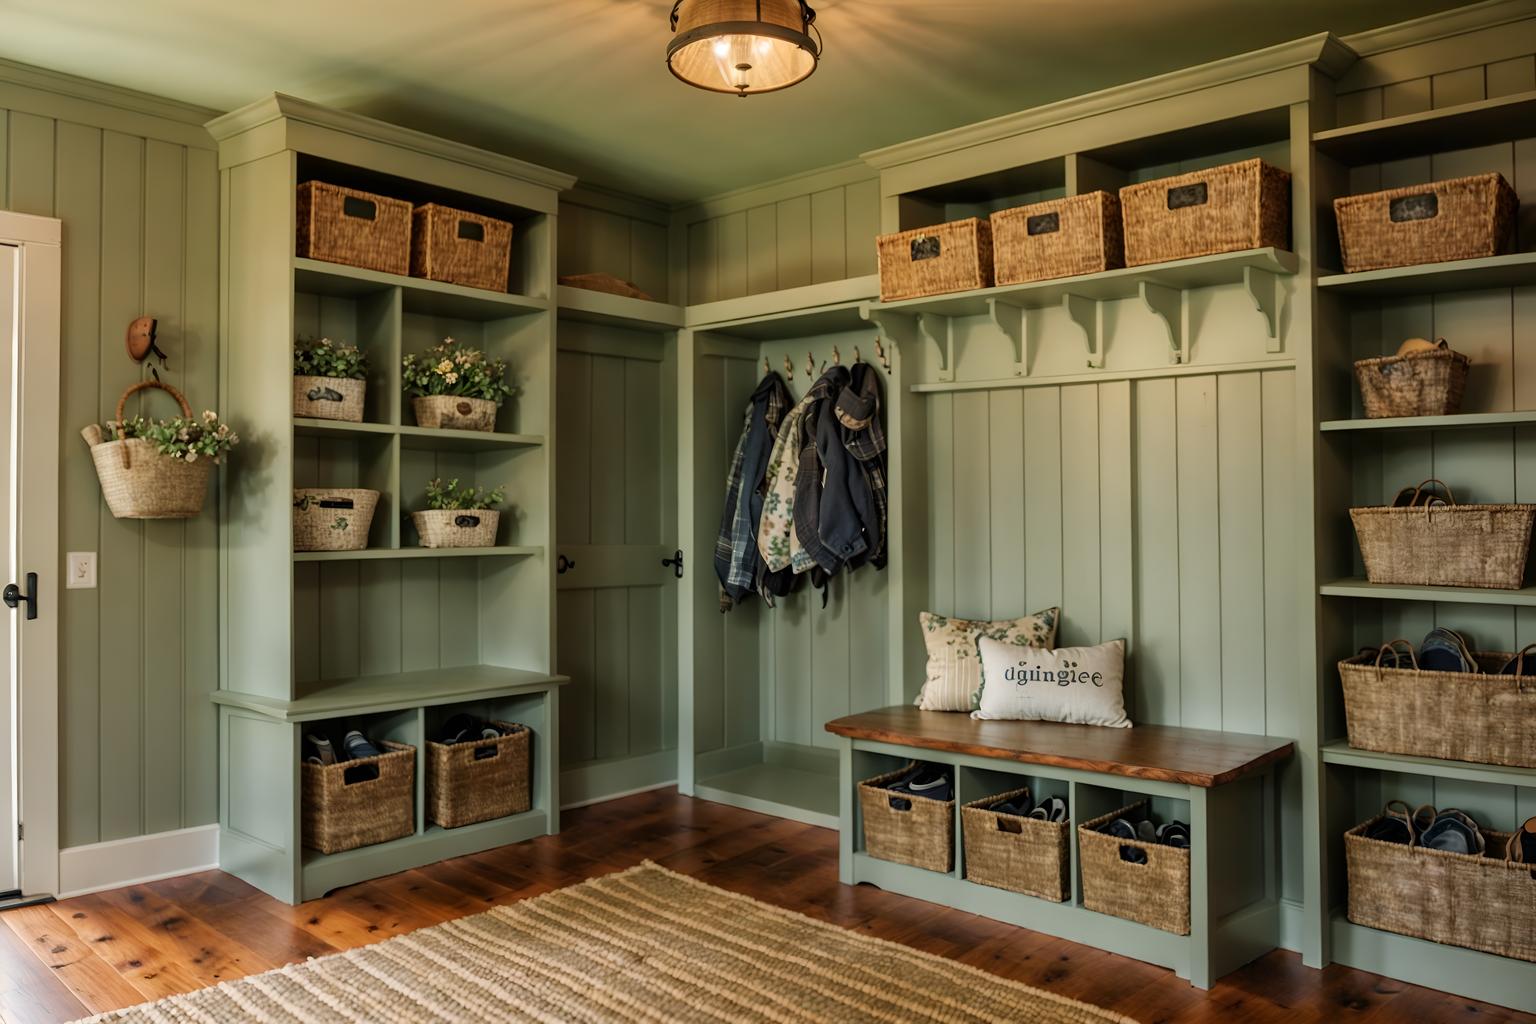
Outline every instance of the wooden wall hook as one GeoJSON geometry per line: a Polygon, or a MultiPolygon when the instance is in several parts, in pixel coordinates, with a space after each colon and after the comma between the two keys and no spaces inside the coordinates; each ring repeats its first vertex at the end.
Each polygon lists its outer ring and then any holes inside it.
{"type": "Polygon", "coordinates": [[[167,358],[164,352],[159,349],[156,341],[157,333],[157,319],[149,316],[141,316],[130,322],[127,329],[125,342],[128,353],[135,362],[142,363],[152,354],[158,357],[163,365],[167,358]]]}
{"type": "Polygon", "coordinates": [[[791,360],[787,353],[785,354],[783,364],[787,379],[792,380],[794,379],[794,368],[791,360]]]}

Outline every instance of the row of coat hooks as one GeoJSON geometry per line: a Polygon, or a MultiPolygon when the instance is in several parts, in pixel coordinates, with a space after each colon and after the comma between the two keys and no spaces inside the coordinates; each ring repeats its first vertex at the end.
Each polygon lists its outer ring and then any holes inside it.
{"type": "MultiPolygon", "coordinates": [[[[828,364],[826,360],[821,360],[819,370],[814,354],[808,351],[805,366],[806,377],[813,380],[821,373],[825,373],[828,364]]],[[[892,368],[889,354],[878,337],[875,341],[876,359],[888,374],[892,368]]],[[[783,361],[783,368],[787,379],[794,380],[795,368],[790,356],[786,354],[783,361]]],[[[841,365],[841,354],[837,345],[831,347],[831,365],[841,365]]],[[[859,346],[853,346],[853,362],[856,364],[863,361],[859,346]]],[[[772,372],[772,367],[767,356],[762,359],[764,375],[772,372]]]]}

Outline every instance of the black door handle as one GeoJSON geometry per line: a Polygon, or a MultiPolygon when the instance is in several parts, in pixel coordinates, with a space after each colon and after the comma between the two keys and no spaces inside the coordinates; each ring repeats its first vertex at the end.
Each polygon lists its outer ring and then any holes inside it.
{"type": "Polygon", "coordinates": [[[563,575],[567,572],[576,568],[576,563],[562,554],[557,556],[557,574],[563,575]]]}
{"type": "Polygon", "coordinates": [[[665,558],[661,560],[661,564],[665,567],[673,567],[675,579],[684,579],[684,553],[681,549],[677,549],[673,558],[665,558]]]}
{"type": "Polygon", "coordinates": [[[20,603],[25,602],[27,606],[26,617],[29,621],[37,618],[37,588],[38,578],[36,573],[27,573],[25,578],[27,588],[24,594],[15,582],[7,584],[0,598],[11,609],[16,609],[20,603]]]}

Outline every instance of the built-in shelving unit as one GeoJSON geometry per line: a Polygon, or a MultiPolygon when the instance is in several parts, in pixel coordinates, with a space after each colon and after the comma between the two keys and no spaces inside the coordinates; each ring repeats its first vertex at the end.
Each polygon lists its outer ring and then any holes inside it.
{"type": "Polygon", "coordinates": [[[628,297],[560,284],[557,288],[557,307],[560,318],[574,321],[662,334],[683,327],[685,312],[683,307],[666,303],[628,297]]]}
{"type": "Polygon", "coordinates": [[[1438,430],[1506,426],[1520,426],[1536,423],[1536,411],[1521,410],[1517,411],[1408,417],[1360,418],[1322,421],[1318,428],[1324,432],[1355,431],[1383,431],[1438,430]]]}
{"type": "Polygon", "coordinates": [[[1536,586],[1513,590],[1466,587],[1400,585],[1396,584],[1376,584],[1360,578],[1334,580],[1319,587],[1319,593],[1324,596],[1394,601],[1423,601],[1440,603],[1518,606],[1536,606],[1536,586]]]}
{"type": "Polygon", "coordinates": [[[1536,117],[1536,92],[1529,91],[1314,132],[1313,143],[1320,152],[1347,164],[1374,163],[1511,141],[1529,136],[1529,126],[1536,117]]]}
{"type": "Polygon", "coordinates": [[[1347,740],[1337,740],[1323,745],[1322,753],[1325,763],[1373,770],[1489,784],[1522,787],[1536,786],[1536,769],[1512,767],[1378,752],[1350,747],[1347,740]]]}
{"type": "Polygon", "coordinates": [[[1507,255],[1344,274],[1333,274],[1320,277],[1317,283],[1320,288],[1333,293],[1362,297],[1388,298],[1463,291],[1517,288],[1536,284],[1536,252],[1523,252],[1507,255]]]}
{"type": "Polygon", "coordinates": [[[223,235],[231,268],[225,275],[222,406],[247,436],[230,468],[231,489],[223,511],[224,669],[215,699],[220,715],[221,866],[279,898],[293,903],[377,875],[558,830],[558,688],[567,680],[553,671],[552,462],[554,347],[554,222],[559,193],[572,179],[528,164],[415,133],[402,145],[401,130],[278,96],[210,123],[226,163],[223,235]],[[294,188],[312,179],[484,213],[514,223],[507,292],[464,287],[295,256],[294,188]],[[300,770],[305,731],[336,726],[416,747],[415,829],[403,838],[326,856],[303,846],[300,770]],[[532,807],[527,812],[460,829],[438,829],[425,818],[426,746],[446,718],[459,711],[524,723],[533,732],[532,807]],[[403,388],[401,358],[428,350],[448,336],[506,362],[515,392],[503,405],[490,433],[418,427],[403,388]],[[363,422],[348,423],[292,416],[291,371],[295,338],[322,336],[358,345],[370,359],[363,422]],[[427,482],[437,477],[507,491],[496,544],[477,548],[420,547],[408,513],[425,507],[427,482]],[[380,494],[366,548],[352,551],[292,551],[293,488],[371,488],[380,494]]]}
{"type": "Polygon", "coordinates": [[[861,309],[879,294],[878,277],[868,276],[689,306],[686,310],[686,324],[690,329],[707,331],[716,336],[756,343],[830,335],[868,326],[861,309]]]}

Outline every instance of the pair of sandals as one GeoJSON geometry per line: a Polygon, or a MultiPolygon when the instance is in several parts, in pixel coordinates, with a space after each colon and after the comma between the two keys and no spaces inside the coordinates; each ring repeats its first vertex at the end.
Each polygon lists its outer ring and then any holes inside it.
{"type": "Polygon", "coordinates": [[[1429,478],[1416,487],[1404,487],[1396,495],[1391,503],[1392,508],[1425,508],[1450,507],[1456,504],[1455,497],[1448,485],[1436,478],[1429,478]]]}
{"type": "Polygon", "coordinates": [[[1458,809],[1437,810],[1427,803],[1413,810],[1402,800],[1391,800],[1385,805],[1382,815],[1365,832],[1367,838],[1401,845],[1414,846],[1451,853],[1482,856],[1486,851],[1486,840],[1481,828],[1470,816],[1458,809]]]}
{"type": "Polygon", "coordinates": [[[954,789],[952,772],[948,766],[919,762],[895,779],[885,784],[884,788],[895,794],[889,798],[891,808],[903,811],[911,809],[911,802],[904,795],[917,796],[942,802],[953,801],[954,789]]]}
{"type": "MultiPolygon", "coordinates": [[[[1125,818],[1117,818],[1102,827],[1101,831],[1117,838],[1134,840],[1151,845],[1164,845],[1188,850],[1190,843],[1189,826],[1185,823],[1175,820],[1157,826],[1148,818],[1135,823],[1125,818]]],[[[1145,865],[1148,858],[1145,850],[1139,847],[1121,845],[1119,851],[1121,861],[1145,865]]]]}
{"type": "Polygon", "coordinates": [[[1065,799],[1053,796],[1044,799],[1037,804],[1033,803],[1029,789],[1025,789],[1020,793],[992,804],[985,809],[997,813],[1017,817],[1064,824],[1068,819],[1068,808],[1065,799]]]}
{"type": "MultiPolygon", "coordinates": [[[[1417,651],[1406,639],[1393,640],[1374,651],[1378,667],[1423,671],[1483,674],[1482,665],[1465,636],[1456,630],[1445,627],[1437,627],[1428,633],[1417,651]]],[[[1536,676],[1536,644],[1530,644],[1505,661],[1497,674],[1520,677],[1529,675],[1536,676]]],[[[1373,653],[1369,647],[1360,652],[1366,656],[1373,653]]]]}

